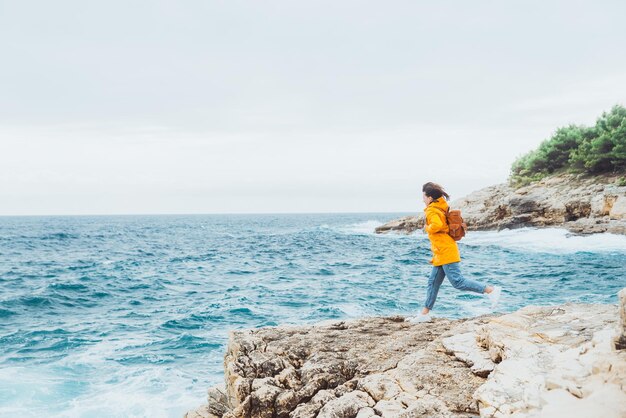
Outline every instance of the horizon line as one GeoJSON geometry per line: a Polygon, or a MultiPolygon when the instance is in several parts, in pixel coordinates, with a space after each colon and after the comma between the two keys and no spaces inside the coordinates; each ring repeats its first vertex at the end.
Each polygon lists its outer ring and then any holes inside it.
{"type": "Polygon", "coordinates": [[[415,213],[419,213],[419,211],[412,210],[410,211],[366,211],[362,212],[348,211],[295,212],[204,212],[182,213],[115,213],[107,214],[103,213],[67,214],[6,214],[7,215],[0,214],[0,218],[9,218],[28,217],[32,218],[41,217],[83,217],[132,216],[211,216],[234,215],[239,215],[243,216],[248,215],[321,215],[344,214],[392,214],[415,213]]]}

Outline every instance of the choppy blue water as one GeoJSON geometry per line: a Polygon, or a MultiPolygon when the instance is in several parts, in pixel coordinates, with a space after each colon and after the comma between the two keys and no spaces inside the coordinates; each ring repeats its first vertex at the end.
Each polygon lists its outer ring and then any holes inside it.
{"type": "MultiPolygon", "coordinates": [[[[397,216],[388,214],[344,214],[336,215],[254,215],[74,217],[0,217],[0,416],[177,417],[204,402],[207,387],[222,381],[222,359],[230,329],[376,315],[411,314],[419,309],[424,297],[430,255],[428,240],[420,233],[411,236],[373,235],[373,227],[397,216]]],[[[554,304],[568,302],[616,303],[616,292],[626,285],[626,237],[610,235],[570,237],[562,230],[525,230],[471,233],[460,244],[465,275],[505,287],[501,311],[511,311],[529,304],[554,304]]],[[[481,296],[456,291],[445,281],[434,312],[439,316],[462,317],[490,312],[481,296]]]]}

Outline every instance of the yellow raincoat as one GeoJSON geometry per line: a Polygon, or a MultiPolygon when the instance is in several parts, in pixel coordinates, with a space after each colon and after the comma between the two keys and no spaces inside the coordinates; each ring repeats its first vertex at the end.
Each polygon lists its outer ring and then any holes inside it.
{"type": "Polygon", "coordinates": [[[424,209],[425,213],[426,225],[425,229],[431,243],[431,249],[433,253],[433,257],[430,263],[434,266],[439,266],[460,261],[460,255],[456,241],[447,233],[449,229],[446,220],[445,212],[448,210],[448,204],[443,196],[438,199],[433,201],[424,209]]]}

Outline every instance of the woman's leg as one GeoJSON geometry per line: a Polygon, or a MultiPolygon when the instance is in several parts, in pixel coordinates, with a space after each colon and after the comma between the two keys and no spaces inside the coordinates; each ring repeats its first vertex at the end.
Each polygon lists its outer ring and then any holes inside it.
{"type": "Polygon", "coordinates": [[[442,283],[445,276],[445,270],[440,266],[433,266],[428,282],[427,292],[427,296],[425,304],[423,309],[422,314],[427,314],[433,307],[436,300],[439,289],[442,283]]]}
{"type": "Polygon", "coordinates": [[[457,263],[452,263],[443,265],[442,267],[446,275],[452,284],[456,289],[470,291],[480,293],[491,293],[491,287],[479,282],[469,279],[465,278],[461,273],[460,267],[460,263],[456,262],[457,263]]]}

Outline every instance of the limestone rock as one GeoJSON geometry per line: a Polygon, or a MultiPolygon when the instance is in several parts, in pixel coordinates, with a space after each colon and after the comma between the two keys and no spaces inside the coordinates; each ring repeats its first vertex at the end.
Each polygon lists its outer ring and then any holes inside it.
{"type": "Polygon", "coordinates": [[[378,415],[384,418],[391,418],[396,417],[407,408],[400,401],[394,400],[380,400],[374,407],[374,409],[378,415]]]}
{"type": "Polygon", "coordinates": [[[493,371],[495,364],[491,359],[488,352],[477,345],[475,332],[471,331],[466,333],[456,335],[442,339],[442,343],[448,352],[452,354],[458,359],[466,363],[471,369],[473,373],[479,376],[486,377],[493,371]]]}
{"type": "Polygon", "coordinates": [[[609,418],[626,416],[626,350],[619,350],[626,324],[626,288],[620,292],[620,321],[616,306],[569,304],[553,307],[526,307],[512,314],[456,320],[438,319],[428,323],[412,324],[400,317],[366,318],[344,321],[330,321],[308,326],[282,326],[232,332],[225,358],[225,384],[208,389],[208,404],[187,413],[186,418],[330,418],[365,418],[375,416],[404,418],[431,417],[461,418],[470,416],[531,418],[538,417],[592,417],[609,418]]]}
{"type": "Polygon", "coordinates": [[[321,390],[313,396],[313,398],[308,402],[297,406],[292,413],[288,414],[290,418],[315,418],[322,407],[336,398],[332,390],[321,390]]]}
{"type": "Polygon", "coordinates": [[[622,195],[617,197],[611,208],[609,212],[609,217],[612,219],[626,219],[626,196],[622,195]]]}
{"type": "Polygon", "coordinates": [[[360,409],[355,418],[366,418],[377,417],[377,415],[374,409],[367,407],[360,409]]]}
{"type": "Polygon", "coordinates": [[[340,397],[332,400],[323,406],[317,416],[319,418],[351,418],[356,416],[360,409],[373,406],[374,402],[368,394],[361,391],[357,390],[347,393],[340,397]]]}
{"type": "Polygon", "coordinates": [[[208,405],[204,405],[194,410],[190,411],[185,414],[185,418],[218,418],[222,416],[220,415],[215,415],[210,412],[209,407],[208,405]]]}
{"type": "Polygon", "coordinates": [[[617,320],[617,311],[614,306],[565,304],[559,307],[526,307],[512,314],[494,318],[486,325],[478,330],[478,341],[490,352],[492,359],[498,363],[486,382],[475,392],[475,398],[479,402],[481,417],[503,417],[511,415],[518,417],[560,416],[569,417],[619,416],[626,413],[626,353],[613,351],[610,343],[617,320]],[[578,412],[569,415],[553,411],[576,410],[576,404],[585,405],[591,399],[601,402],[613,413],[608,415],[589,414],[590,410],[582,407],[578,412]]]}
{"type": "MultiPolygon", "coordinates": [[[[398,418],[447,418],[466,417],[469,415],[463,414],[454,414],[448,410],[444,404],[441,401],[434,397],[426,394],[422,399],[411,405],[404,411],[398,415],[398,418]]],[[[475,415],[473,414],[469,416],[475,415]]]]}
{"type": "Polygon", "coordinates": [[[215,416],[221,416],[226,413],[229,409],[226,394],[226,389],[224,385],[218,385],[208,389],[207,394],[208,404],[208,408],[209,412],[215,416]]]}
{"type": "Polygon", "coordinates": [[[360,379],[357,388],[366,392],[375,400],[373,401],[387,400],[391,399],[403,391],[396,380],[391,378],[385,374],[373,374],[360,379]]]}
{"type": "Polygon", "coordinates": [[[424,215],[418,216],[407,216],[387,223],[383,225],[376,228],[375,231],[377,233],[384,233],[392,231],[402,233],[409,234],[424,227],[424,215]]]}
{"type": "Polygon", "coordinates": [[[378,409],[393,417],[392,411],[405,410],[429,392],[437,395],[446,410],[479,412],[471,395],[485,380],[473,374],[469,367],[448,355],[439,338],[446,333],[462,333],[486,323],[486,318],[452,321],[441,318],[427,324],[411,324],[402,317],[366,318],[348,321],[330,321],[309,326],[283,326],[231,332],[229,344],[225,358],[225,387],[210,390],[210,407],[215,412],[225,403],[228,410],[222,409],[224,417],[232,418],[249,417],[272,417],[313,418],[318,416],[355,417],[362,409],[366,415],[378,409]]]}

